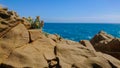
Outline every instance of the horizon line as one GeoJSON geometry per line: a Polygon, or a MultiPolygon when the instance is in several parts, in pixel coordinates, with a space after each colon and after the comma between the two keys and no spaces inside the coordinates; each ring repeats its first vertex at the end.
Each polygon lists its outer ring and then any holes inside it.
{"type": "Polygon", "coordinates": [[[115,22],[116,23],[109,22],[111,23],[105,22],[44,22],[47,23],[80,23],[85,24],[83,23],[90,24],[120,24],[120,21],[119,23],[115,22]]]}

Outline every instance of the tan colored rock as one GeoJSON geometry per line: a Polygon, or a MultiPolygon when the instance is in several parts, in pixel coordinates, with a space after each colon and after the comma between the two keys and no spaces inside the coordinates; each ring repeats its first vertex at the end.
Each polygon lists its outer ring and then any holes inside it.
{"type": "Polygon", "coordinates": [[[62,39],[61,38],[59,35],[55,34],[49,34],[48,37],[49,38],[56,42],[58,42],[62,39]]]}
{"type": "Polygon", "coordinates": [[[110,55],[118,59],[120,59],[120,52],[112,52],[106,51],[108,52],[103,52],[110,55]]]}
{"type": "Polygon", "coordinates": [[[11,46],[15,47],[19,47],[23,45],[28,43],[29,41],[29,34],[27,30],[23,24],[21,24],[17,25],[17,26],[13,28],[3,36],[0,40],[2,41],[2,40],[7,42],[9,44],[13,43],[13,45],[11,46]]]}
{"type": "Polygon", "coordinates": [[[1,59],[0,63],[6,58],[7,58],[10,53],[11,51],[12,53],[12,50],[18,47],[20,47],[28,43],[29,41],[29,35],[27,29],[23,26],[25,25],[20,24],[18,25],[10,30],[10,31],[5,34],[4,35],[1,39],[0,37],[0,56],[1,54],[0,58],[2,58],[2,61],[1,59]]]}
{"type": "MultiPolygon", "coordinates": [[[[57,51],[57,57],[59,57],[60,66],[63,68],[70,68],[74,67],[81,68],[100,68],[98,67],[103,68],[112,68],[112,65],[109,63],[113,63],[113,61],[109,61],[101,56],[97,55],[96,56],[97,52],[94,53],[90,51],[90,50],[86,48],[87,49],[78,48],[73,46],[65,45],[57,45],[57,49],[56,47],[57,51]]],[[[113,65],[115,65],[119,64],[118,60],[117,62],[116,60],[113,65]]],[[[119,67],[120,65],[116,66],[119,67]]],[[[107,57],[109,57],[108,55],[107,57]]]]}
{"type": "Polygon", "coordinates": [[[86,47],[93,51],[95,51],[94,47],[93,46],[90,42],[91,41],[85,40],[81,40],[80,43],[82,44],[86,47]]]}
{"type": "Polygon", "coordinates": [[[70,45],[81,45],[79,44],[81,43],[77,42],[71,40],[61,39],[61,41],[59,43],[70,45]]]}
{"type": "MultiPolygon", "coordinates": [[[[24,45],[26,46],[15,49],[3,63],[3,64],[11,66],[14,68],[23,68],[27,67],[34,68],[41,68],[48,67],[47,61],[45,59],[42,52],[41,52],[35,48],[31,45],[24,45]]],[[[44,48],[43,46],[42,48],[44,48]]]]}
{"type": "MultiPolygon", "coordinates": [[[[41,68],[48,67],[47,59],[48,60],[50,60],[55,58],[54,50],[54,46],[52,45],[51,44],[51,43],[46,40],[48,39],[44,40],[46,39],[38,39],[40,40],[36,40],[36,41],[32,43],[18,48],[13,51],[10,55],[3,63],[4,64],[9,65],[16,68],[22,68],[26,67],[37,68],[41,68]]],[[[52,61],[52,64],[56,63],[52,61]]]]}
{"type": "Polygon", "coordinates": [[[11,45],[12,44],[9,44],[2,40],[2,42],[0,39],[0,64],[8,57],[11,52],[12,52],[13,48],[11,45]]]}
{"type": "Polygon", "coordinates": [[[54,49],[55,45],[53,43],[54,41],[51,43],[50,39],[38,39],[38,40],[32,43],[32,46],[41,52],[43,52],[43,54],[45,57],[45,58],[49,60],[50,59],[51,59],[55,58],[54,49]]]}
{"type": "Polygon", "coordinates": [[[119,59],[120,59],[120,39],[119,38],[115,38],[112,36],[102,31],[103,32],[98,33],[97,36],[94,37],[91,41],[91,42],[96,50],[99,51],[106,53],[115,57],[119,59]]]}
{"type": "MultiPolygon", "coordinates": [[[[17,20],[18,18],[18,16],[15,16],[15,12],[12,14],[8,12],[12,12],[7,10],[9,9],[5,8],[2,8],[1,6],[0,11],[0,37],[7,32],[12,28],[18,24],[19,24],[17,20]]],[[[17,15],[17,14],[16,13],[16,15],[17,15]]]]}
{"type": "Polygon", "coordinates": [[[1,32],[5,30],[10,26],[6,25],[0,23],[0,32],[1,32]]]}
{"type": "Polygon", "coordinates": [[[107,59],[112,68],[120,68],[120,61],[117,59],[109,55],[101,53],[102,52],[99,52],[95,54],[97,54],[97,55],[102,57],[106,59],[106,61],[107,59]]]}
{"type": "Polygon", "coordinates": [[[107,40],[115,38],[114,37],[110,35],[103,31],[100,31],[98,34],[93,37],[90,41],[94,46],[96,44],[94,43],[99,43],[100,41],[107,40]]]}
{"type": "Polygon", "coordinates": [[[6,19],[10,18],[10,15],[6,12],[8,11],[0,10],[0,17],[4,19],[6,19]]]}
{"type": "Polygon", "coordinates": [[[31,24],[26,20],[24,19],[23,18],[21,23],[24,24],[27,29],[30,29],[31,28],[31,24]]]}
{"type": "Polygon", "coordinates": [[[36,40],[39,39],[46,38],[44,34],[43,34],[41,29],[31,29],[33,30],[28,30],[30,35],[30,38],[31,42],[36,40]]]}

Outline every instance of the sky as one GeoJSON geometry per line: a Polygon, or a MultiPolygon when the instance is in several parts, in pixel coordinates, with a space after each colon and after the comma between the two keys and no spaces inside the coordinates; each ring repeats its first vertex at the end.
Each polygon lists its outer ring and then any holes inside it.
{"type": "Polygon", "coordinates": [[[0,4],[4,6],[4,7],[8,7],[10,11],[11,10],[12,10],[16,11],[22,18],[23,16],[26,17],[31,16],[33,18],[37,17],[35,16],[40,16],[42,20],[43,19],[46,22],[70,22],[87,23],[120,23],[120,0],[0,0],[0,4]]]}

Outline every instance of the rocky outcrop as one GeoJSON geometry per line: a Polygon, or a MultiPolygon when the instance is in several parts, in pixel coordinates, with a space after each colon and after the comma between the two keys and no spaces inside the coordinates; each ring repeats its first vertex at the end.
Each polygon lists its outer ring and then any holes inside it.
{"type": "Polygon", "coordinates": [[[58,42],[62,39],[59,35],[55,34],[48,34],[48,36],[46,36],[56,42],[58,42]]]}
{"type": "Polygon", "coordinates": [[[102,31],[103,32],[100,32],[91,39],[90,41],[93,45],[96,50],[99,51],[109,54],[119,59],[120,59],[120,39],[119,38],[115,38],[112,36],[108,34],[107,33],[102,31]]]}
{"type": "MultiPolygon", "coordinates": [[[[11,24],[9,17],[13,16],[6,13],[6,12],[10,12],[3,8],[1,9],[0,10],[2,14],[3,12],[4,16],[2,17],[0,17],[1,19],[0,20],[1,22],[3,18],[5,22],[6,20],[8,24],[4,24],[0,22],[0,61],[0,68],[119,68],[120,66],[120,61],[117,59],[111,56],[100,52],[96,52],[96,50],[95,50],[90,42],[86,40],[83,40],[79,42],[71,41],[72,40],[67,40],[55,34],[56,35],[49,34],[45,35],[40,29],[36,29],[32,30],[28,29],[21,19],[15,19],[14,23],[13,21],[12,24],[13,26],[8,25],[11,24]],[[2,28],[5,27],[7,28],[2,28]],[[5,11],[5,14],[4,12],[5,11]],[[7,18],[9,19],[6,19],[7,18]]],[[[119,41],[117,40],[112,40],[111,43],[108,44],[111,45],[115,42],[113,41],[119,41]]],[[[119,43],[115,43],[116,45],[119,43]]]]}
{"type": "Polygon", "coordinates": [[[28,29],[32,28],[31,27],[31,24],[29,23],[27,19],[21,19],[22,22],[20,23],[24,24],[24,26],[28,29]]]}
{"type": "Polygon", "coordinates": [[[29,41],[29,35],[27,30],[24,26],[23,24],[18,24],[18,25],[11,29],[0,38],[0,53],[1,51],[0,56],[1,60],[0,58],[1,63],[0,61],[1,64],[2,60],[4,60],[6,57],[7,59],[7,57],[14,49],[22,46],[28,43],[29,41]]]}
{"type": "Polygon", "coordinates": [[[30,37],[29,35],[30,43],[36,40],[42,38],[40,39],[45,38],[45,36],[42,32],[42,30],[36,29],[30,29],[32,30],[28,30],[30,37]]]}
{"type": "Polygon", "coordinates": [[[93,46],[90,42],[91,41],[85,40],[81,40],[80,43],[86,47],[93,51],[95,51],[95,50],[93,46]]]}
{"type": "Polygon", "coordinates": [[[108,68],[117,67],[119,68],[120,64],[118,60],[110,56],[110,57],[109,56],[109,55],[104,54],[95,52],[95,53],[92,51],[86,48],[83,48],[79,46],[70,45],[72,46],[68,45],[65,45],[65,44],[63,45],[58,45],[57,48],[57,56],[58,56],[60,61],[59,62],[61,66],[61,67],[66,68],[73,68],[71,67],[80,68],[108,68]],[[115,63],[115,65],[113,61],[117,62],[115,63]],[[108,57],[109,57],[109,59],[107,58],[108,57]],[[115,61],[116,60],[118,61],[115,61]]]}
{"type": "Polygon", "coordinates": [[[110,35],[103,31],[101,31],[93,37],[90,41],[94,46],[96,43],[103,43],[104,41],[105,44],[113,39],[114,39],[114,37],[110,35]]]}

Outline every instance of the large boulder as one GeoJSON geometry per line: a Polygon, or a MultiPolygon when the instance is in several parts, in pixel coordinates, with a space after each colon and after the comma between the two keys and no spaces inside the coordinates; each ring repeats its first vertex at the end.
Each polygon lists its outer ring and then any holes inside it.
{"type": "Polygon", "coordinates": [[[86,47],[93,51],[95,51],[95,50],[93,46],[90,42],[91,41],[85,40],[81,40],[80,43],[86,47]]]}
{"type": "Polygon", "coordinates": [[[56,48],[57,54],[56,52],[58,59],[59,57],[59,61],[56,62],[59,62],[59,66],[63,68],[73,68],[71,67],[76,68],[115,68],[113,67],[119,68],[120,66],[120,61],[108,55],[105,55],[102,53],[99,54],[98,52],[94,52],[88,49],[89,48],[85,48],[78,46],[76,46],[72,45],[74,46],[64,44],[60,44],[56,46],[56,48]]]}
{"type": "Polygon", "coordinates": [[[48,64],[47,60],[50,60],[55,58],[54,50],[54,46],[50,44],[52,43],[48,42],[50,40],[44,39],[40,39],[30,44],[25,45],[21,47],[17,48],[12,52],[11,53],[7,59],[5,60],[4,61],[2,64],[10,66],[14,68],[24,68],[26,67],[31,68],[46,68],[46,67],[48,68],[48,64]]]}
{"type": "Polygon", "coordinates": [[[46,38],[46,37],[43,33],[41,29],[30,29],[32,30],[28,30],[30,37],[30,42],[32,42],[38,39],[46,38]]]}
{"type": "Polygon", "coordinates": [[[102,31],[100,32],[91,39],[90,41],[96,50],[99,51],[109,54],[119,59],[120,59],[120,39],[118,38],[114,38],[114,37],[110,35],[105,32],[102,31]]]}
{"type": "Polygon", "coordinates": [[[19,47],[24,44],[27,44],[29,41],[29,34],[27,30],[24,25],[20,23],[21,24],[19,24],[10,30],[0,38],[0,41],[4,41],[8,43],[6,44],[13,44],[10,46],[19,47]]]}
{"type": "Polygon", "coordinates": [[[18,24],[18,25],[10,30],[0,38],[0,56],[1,60],[0,58],[0,64],[2,61],[3,60],[7,57],[8,57],[8,56],[12,51],[13,50],[18,47],[20,47],[28,43],[29,41],[29,34],[27,30],[23,24],[18,24]]]}
{"type": "Polygon", "coordinates": [[[97,34],[90,41],[94,46],[96,43],[98,43],[102,41],[105,40],[106,42],[105,43],[107,43],[107,41],[109,42],[110,41],[115,37],[112,36],[108,34],[105,32],[104,31],[101,31],[97,34]],[[108,40],[106,41],[106,40],[108,40]]]}

